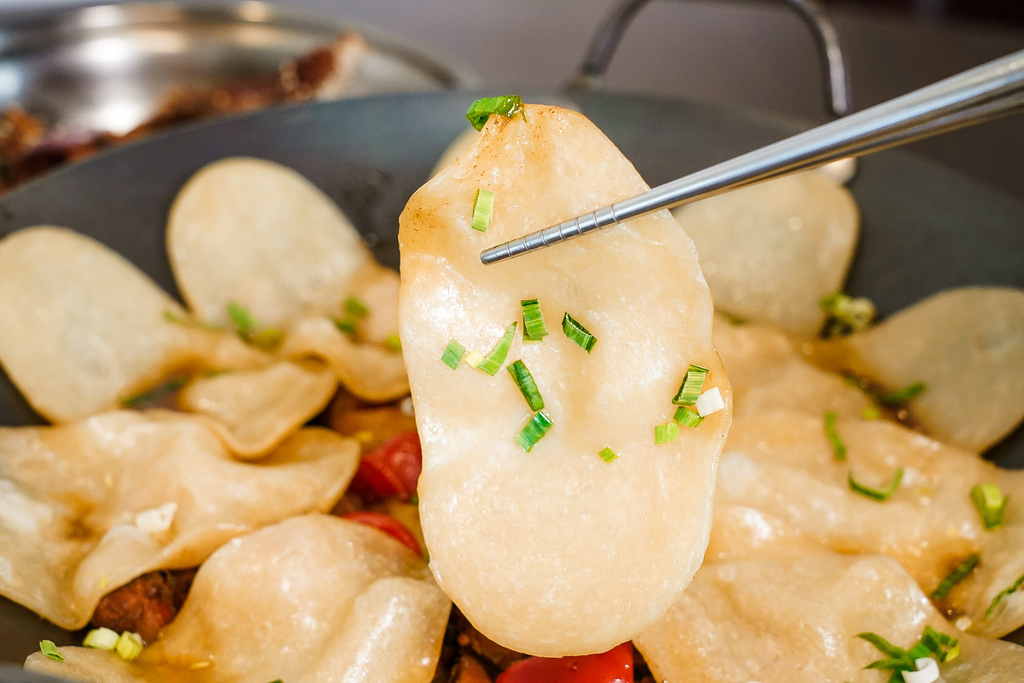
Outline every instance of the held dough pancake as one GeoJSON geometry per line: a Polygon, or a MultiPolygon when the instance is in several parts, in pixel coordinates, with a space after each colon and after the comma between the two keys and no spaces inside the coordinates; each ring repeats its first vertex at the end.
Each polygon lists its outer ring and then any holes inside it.
{"type": "Polygon", "coordinates": [[[421,519],[435,577],[471,622],[487,636],[520,652],[548,656],[601,652],[627,640],[660,616],[688,584],[707,546],[716,463],[730,420],[730,391],[711,340],[712,304],[690,239],[666,211],[506,263],[484,267],[478,258],[481,249],[638,193],[647,187],[623,155],[582,115],[552,107],[531,106],[513,118],[492,116],[472,148],[418,191],[402,213],[399,238],[402,251],[401,332],[425,460],[419,486],[421,519]],[[534,378],[553,426],[528,453],[514,439],[534,413],[503,367],[493,377],[463,362],[455,371],[440,360],[451,338],[486,355],[514,321],[518,321],[506,362],[522,359],[534,378]],[[695,428],[680,426],[677,441],[655,445],[655,426],[673,422],[673,400],[690,363],[710,368],[704,388],[717,387],[727,406],[695,428]],[[549,335],[534,343],[523,342],[521,300],[538,298],[549,335]],[[470,228],[479,188],[494,192],[493,216],[485,233],[470,228]],[[570,340],[559,326],[567,312],[598,339],[590,354],[570,340]],[[598,454],[606,446],[619,458],[605,463],[598,454]]]}

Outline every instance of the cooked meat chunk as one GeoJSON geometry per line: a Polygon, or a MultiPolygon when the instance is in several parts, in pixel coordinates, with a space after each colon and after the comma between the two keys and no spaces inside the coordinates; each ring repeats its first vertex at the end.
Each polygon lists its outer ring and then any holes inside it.
{"type": "Polygon", "coordinates": [[[448,683],[492,683],[492,680],[483,666],[473,655],[463,652],[460,656],[455,666],[452,670],[448,683]]]}
{"type": "Polygon", "coordinates": [[[195,569],[174,571],[155,571],[141,576],[105,596],[98,605],[91,622],[94,627],[106,627],[118,632],[128,631],[138,633],[147,644],[155,640],[163,627],[170,623],[184,602],[195,574],[195,569]]]}
{"type": "Polygon", "coordinates": [[[107,132],[77,132],[70,137],[48,130],[45,122],[16,106],[0,111],[0,194],[32,177],[63,163],[77,161],[110,147],[137,139],[176,124],[236,112],[253,110],[277,103],[340,97],[345,91],[356,69],[372,48],[362,36],[350,32],[339,36],[330,45],[317,48],[282,65],[278,72],[237,80],[222,87],[202,89],[176,89],[168,91],[152,116],[134,129],[123,135],[107,132]]]}

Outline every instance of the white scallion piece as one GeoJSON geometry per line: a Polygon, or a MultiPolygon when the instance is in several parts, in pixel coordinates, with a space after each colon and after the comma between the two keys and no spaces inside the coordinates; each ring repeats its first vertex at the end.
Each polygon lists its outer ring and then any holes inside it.
{"type": "Polygon", "coordinates": [[[401,411],[404,415],[410,416],[414,416],[414,406],[411,397],[407,397],[400,402],[399,407],[401,411]]]}
{"type": "Polygon", "coordinates": [[[477,350],[473,350],[466,355],[463,362],[472,367],[475,368],[486,358],[483,353],[477,350]]]}
{"type": "Polygon", "coordinates": [[[145,532],[153,534],[165,532],[171,527],[178,505],[174,502],[169,502],[154,508],[150,508],[135,515],[135,523],[136,527],[145,532]]]}
{"type": "Polygon", "coordinates": [[[136,633],[125,631],[120,636],[115,646],[115,651],[120,657],[126,661],[134,661],[141,653],[144,646],[140,635],[136,633]]]}
{"type": "Polygon", "coordinates": [[[725,408],[725,403],[718,388],[715,387],[701,394],[697,400],[695,406],[699,415],[705,417],[721,410],[725,408]]]}
{"type": "Polygon", "coordinates": [[[117,645],[120,637],[118,633],[109,628],[102,627],[88,631],[83,641],[84,647],[109,651],[113,651],[117,645]]]}
{"type": "Polygon", "coordinates": [[[938,665],[935,659],[928,657],[915,659],[916,671],[911,672],[907,671],[901,672],[905,683],[934,683],[938,680],[940,675],[938,665]]]}

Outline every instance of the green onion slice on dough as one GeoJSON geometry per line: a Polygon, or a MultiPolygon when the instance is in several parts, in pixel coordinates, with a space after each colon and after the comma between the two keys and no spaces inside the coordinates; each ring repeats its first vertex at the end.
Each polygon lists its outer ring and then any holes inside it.
{"type": "Polygon", "coordinates": [[[521,300],[521,306],[523,315],[524,327],[523,332],[524,340],[529,341],[540,341],[549,334],[543,319],[541,308],[537,299],[530,299],[528,300],[521,300]]]}
{"type": "Polygon", "coordinates": [[[514,336],[518,323],[515,321],[509,325],[504,334],[490,353],[481,361],[476,365],[477,369],[481,370],[492,376],[494,376],[505,360],[511,347],[514,336]]]}
{"type": "Polygon", "coordinates": [[[480,188],[477,192],[474,202],[471,228],[485,233],[493,215],[494,196],[492,191],[480,188]]]}
{"type": "Polygon", "coordinates": [[[520,359],[515,361],[506,368],[532,411],[538,411],[544,409],[544,402],[538,388],[532,375],[524,362],[520,359]]]}
{"type": "Polygon", "coordinates": [[[852,472],[848,474],[848,483],[851,490],[879,502],[886,502],[897,490],[902,480],[904,472],[903,468],[899,468],[890,482],[882,489],[875,489],[859,483],[855,481],[852,472]]]}
{"type": "Polygon", "coordinates": [[[540,439],[549,431],[552,426],[552,422],[547,414],[543,412],[537,412],[532,416],[530,420],[516,436],[515,440],[526,452],[530,452],[540,439]]]}
{"type": "Polygon", "coordinates": [[[481,131],[491,115],[496,114],[510,118],[522,112],[525,120],[525,113],[521,96],[499,96],[480,99],[474,102],[467,111],[466,118],[475,129],[481,131]]]}
{"type": "Polygon", "coordinates": [[[563,331],[567,337],[580,347],[590,353],[596,344],[597,338],[593,335],[580,323],[567,312],[563,316],[562,327],[563,331]]]}

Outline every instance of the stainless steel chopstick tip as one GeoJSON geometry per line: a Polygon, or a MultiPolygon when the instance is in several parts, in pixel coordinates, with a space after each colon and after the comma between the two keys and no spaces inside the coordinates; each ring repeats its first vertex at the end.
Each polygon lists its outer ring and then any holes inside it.
{"type": "Polygon", "coordinates": [[[514,257],[509,247],[510,241],[484,250],[480,253],[481,262],[486,265],[495,263],[514,257]]]}

